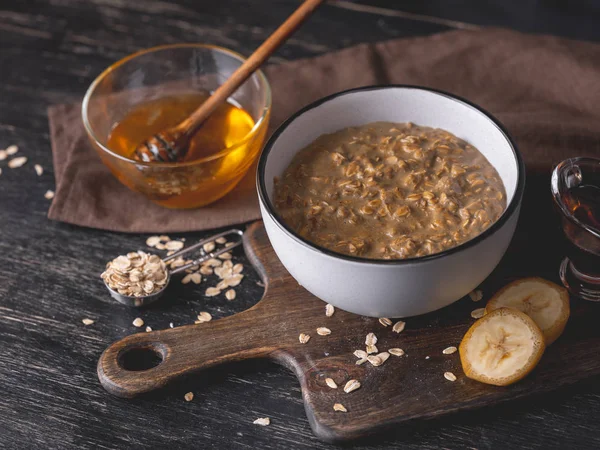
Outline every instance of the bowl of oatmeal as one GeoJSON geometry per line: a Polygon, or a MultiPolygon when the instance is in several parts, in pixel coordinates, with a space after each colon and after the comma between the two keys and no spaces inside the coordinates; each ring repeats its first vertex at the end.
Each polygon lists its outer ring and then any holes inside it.
{"type": "Polygon", "coordinates": [[[358,314],[376,317],[408,317],[434,311],[458,300],[479,285],[496,267],[506,250],[516,227],[525,181],[524,165],[516,146],[497,119],[479,107],[461,98],[432,89],[410,86],[376,86],[344,91],[322,99],[300,110],[279,127],[267,143],[260,157],[257,182],[261,212],[269,238],[278,257],[293,277],[311,293],[334,306],[358,314]]]}

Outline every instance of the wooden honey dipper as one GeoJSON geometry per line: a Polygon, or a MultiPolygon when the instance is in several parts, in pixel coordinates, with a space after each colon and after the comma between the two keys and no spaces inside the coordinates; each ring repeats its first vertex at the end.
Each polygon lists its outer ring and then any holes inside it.
{"type": "Polygon", "coordinates": [[[306,0],[274,33],[269,36],[257,50],[204,102],[186,119],[175,126],[164,130],[152,136],[139,145],[133,153],[133,158],[138,161],[149,162],[176,162],[182,160],[186,155],[191,138],[206,119],[240,87],[313,12],[325,0],[306,0]]]}

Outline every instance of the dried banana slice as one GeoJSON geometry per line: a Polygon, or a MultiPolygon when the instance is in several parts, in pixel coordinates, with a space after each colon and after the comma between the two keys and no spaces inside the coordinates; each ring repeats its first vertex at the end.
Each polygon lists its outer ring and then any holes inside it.
{"type": "Polygon", "coordinates": [[[539,361],[545,349],[544,337],[540,329],[530,317],[520,311],[509,308],[500,308],[486,315],[475,322],[467,332],[460,345],[459,349],[462,366],[466,376],[472,379],[485,383],[500,386],[505,386],[520,380],[532,371],[539,361]]]}
{"type": "Polygon", "coordinates": [[[525,278],[514,282],[506,286],[493,296],[486,306],[486,313],[502,307],[515,308],[532,318],[544,334],[546,345],[550,345],[562,334],[570,314],[569,297],[566,289],[541,278],[525,278]]]}

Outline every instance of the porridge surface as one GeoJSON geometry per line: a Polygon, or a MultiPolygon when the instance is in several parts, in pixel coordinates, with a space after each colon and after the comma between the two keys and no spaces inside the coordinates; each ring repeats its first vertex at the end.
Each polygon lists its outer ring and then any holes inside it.
{"type": "Polygon", "coordinates": [[[447,131],[405,123],[376,122],[321,136],[297,154],[280,179],[275,179],[274,203],[276,209],[286,223],[304,238],[318,245],[340,253],[374,259],[398,259],[430,255],[456,246],[478,235],[498,219],[506,207],[506,196],[503,184],[496,170],[477,149],[447,131]]]}

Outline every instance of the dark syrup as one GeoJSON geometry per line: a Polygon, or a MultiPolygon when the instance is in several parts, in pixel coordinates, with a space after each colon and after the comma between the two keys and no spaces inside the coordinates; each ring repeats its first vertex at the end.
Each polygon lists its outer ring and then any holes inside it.
{"type": "Polygon", "coordinates": [[[563,222],[564,231],[569,243],[568,255],[577,270],[591,276],[600,277],[600,174],[593,173],[587,176],[583,183],[567,190],[563,195],[562,200],[572,214],[584,227],[580,226],[569,220],[563,222]]]}

